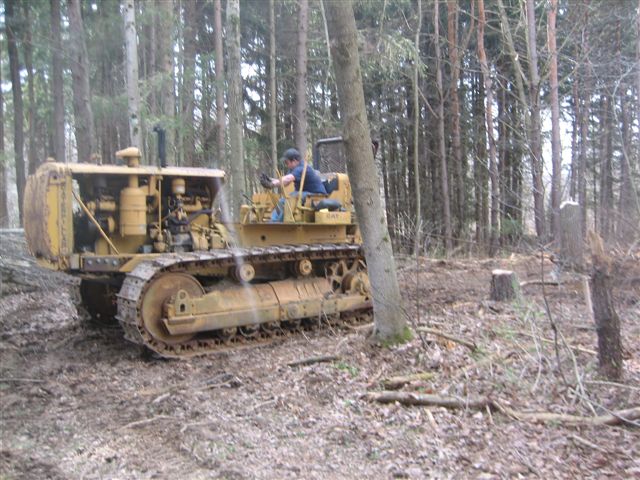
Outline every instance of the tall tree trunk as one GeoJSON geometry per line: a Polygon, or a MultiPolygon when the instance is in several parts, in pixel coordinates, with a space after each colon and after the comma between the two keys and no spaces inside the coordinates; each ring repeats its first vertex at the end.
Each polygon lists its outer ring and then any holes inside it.
{"type": "Polygon", "coordinates": [[[88,58],[80,0],[68,0],[68,8],[70,43],[70,64],[72,73],[73,89],[73,98],[76,144],[77,142],[78,162],[93,162],[92,154],[96,152],[95,145],[95,133],[94,120],[92,111],[89,76],[90,72],[88,58]]]}
{"type": "MultiPolygon", "coordinates": [[[[5,148],[4,129],[4,95],[0,87],[0,228],[5,228],[9,226],[8,198],[7,189],[7,164],[5,148]]],[[[0,67],[0,86],[2,83],[2,70],[0,67]]]]}
{"type": "Polygon", "coordinates": [[[34,173],[37,167],[36,132],[36,110],[35,87],[35,78],[33,68],[33,47],[32,43],[30,13],[31,5],[27,2],[22,4],[24,15],[24,39],[23,46],[25,66],[27,73],[28,111],[28,158],[27,167],[29,174],[34,173]]]}
{"type": "Polygon", "coordinates": [[[612,97],[609,93],[604,93],[601,112],[602,140],[600,180],[600,192],[599,231],[602,237],[606,240],[611,239],[612,233],[612,219],[614,214],[613,209],[613,107],[614,109],[612,97]]]}
{"type": "Polygon", "coordinates": [[[308,13],[308,0],[298,0],[298,10],[296,60],[296,91],[295,114],[296,119],[294,126],[295,142],[296,146],[304,157],[307,149],[307,135],[308,131],[307,114],[307,61],[308,13]]]}
{"type": "Polygon", "coordinates": [[[621,183],[619,201],[617,229],[617,235],[619,239],[627,243],[631,243],[635,237],[640,236],[640,200],[638,196],[638,191],[633,181],[634,169],[631,161],[632,157],[629,153],[632,151],[631,140],[630,116],[627,104],[628,100],[624,92],[621,96],[621,134],[622,146],[621,173],[620,171],[621,183]]]}
{"type": "MultiPolygon", "coordinates": [[[[540,196],[542,179],[540,155],[536,153],[542,151],[537,146],[533,148],[534,144],[541,145],[540,135],[534,135],[534,131],[539,132],[539,127],[534,129],[534,118],[532,104],[533,100],[528,100],[532,90],[526,91],[524,83],[526,79],[520,59],[511,30],[508,17],[502,0],[498,0],[498,8],[500,16],[500,24],[513,70],[512,77],[520,107],[515,109],[512,118],[511,129],[513,134],[513,126],[518,125],[520,118],[523,128],[515,128],[522,131],[521,136],[515,144],[518,146],[517,153],[514,158],[521,158],[522,154],[520,146],[525,145],[529,146],[528,155],[532,168],[532,176],[537,180],[538,187],[534,187],[534,205],[536,198],[542,201],[544,207],[544,195],[540,196]],[[514,115],[520,110],[521,115],[514,115]],[[533,170],[537,164],[538,170],[533,170]]],[[[522,170],[518,159],[518,166],[512,169],[514,186],[518,193],[512,197],[520,206],[522,202],[522,170]]],[[[513,218],[517,213],[518,223],[522,225],[522,208],[515,208],[513,218]]],[[[534,215],[538,218],[538,214],[534,207],[534,215]]],[[[538,125],[540,124],[538,115],[538,125]]]]}
{"type": "MultiPolygon", "coordinates": [[[[578,193],[578,176],[579,160],[578,137],[581,113],[580,102],[580,95],[579,95],[581,80],[579,73],[576,70],[572,88],[572,92],[573,100],[572,105],[573,109],[572,124],[571,149],[571,163],[569,185],[569,195],[570,199],[576,201],[578,193]]],[[[575,58],[579,58],[578,53],[575,58]]]]}
{"type": "Polygon", "coordinates": [[[363,91],[355,20],[351,1],[326,3],[329,33],[332,39],[331,50],[339,99],[348,166],[353,188],[354,202],[362,230],[373,296],[375,320],[374,333],[375,338],[380,341],[397,341],[402,339],[405,332],[405,325],[394,259],[384,213],[381,206],[379,189],[372,149],[363,91]]]}
{"type": "MultiPolygon", "coordinates": [[[[633,95],[629,98],[625,93],[621,93],[621,119],[622,151],[621,186],[619,204],[618,236],[624,241],[630,242],[635,238],[640,237],[640,197],[637,185],[633,181],[638,163],[638,154],[632,156],[632,119],[629,104],[633,105],[633,95]]],[[[640,0],[638,4],[636,22],[636,82],[635,111],[638,116],[638,121],[640,126],[640,109],[638,105],[640,97],[640,52],[640,0]]],[[[639,132],[637,140],[636,152],[640,152],[640,130],[636,130],[639,132]]]]}
{"type": "Polygon", "coordinates": [[[65,147],[65,127],[63,77],[63,61],[62,52],[60,0],[50,0],[51,16],[52,52],[51,91],[53,102],[52,130],[53,134],[53,155],[56,161],[61,162],[66,162],[65,147]]]}
{"type": "MultiPolygon", "coordinates": [[[[640,0],[638,0],[638,4],[636,18],[636,65],[640,65],[640,0]]],[[[636,68],[636,101],[640,101],[640,68],[636,68]]],[[[640,127],[640,108],[636,108],[637,122],[640,127]]],[[[640,145],[640,128],[637,130],[638,134],[638,145],[640,145]]]]}
{"type": "Polygon", "coordinates": [[[498,179],[498,173],[494,132],[493,117],[493,102],[492,79],[488,64],[484,43],[484,28],[486,23],[484,7],[484,0],[478,0],[478,27],[477,36],[478,54],[484,83],[486,99],[485,106],[485,114],[487,134],[489,145],[489,174],[491,182],[491,206],[490,211],[491,221],[490,248],[489,252],[491,256],[497,254],[499,228],[498,219],[499,209],[498,200],[499,196],[498,179]]]}
{"type": "Polygon", "coordinates": [[[475,236],[476,242],[482,250],[486,245],[488,224],[487,219],[488,215],[487,200],[487,173],[486,134],[486,122],[484,111],[485,90],[480,74],[475,74],[473,81],[474,86],[473,91],[473,123],[476,129],[474,137],[475,138],[474,173],[475,219],[476,227],[475,236]]]}
{"type": "Polygon", "coordinates": [[[124,5],[124,24],[125,40],[126,62],[126,73],[128,105],[129,134],[131,145],[136,147],[142,149],[141,135],[140,96],[139,87],[137,38],[135,12],[135,4],[134,0],[125,0],[124,5]]]}
{"type": "Polygon", "coordinates": [[[458,84],[460,73],[460,58],[458,42],[458,9],[457,0],[447,0],[447,27],[449,60],[451,72],[449,95],[450,96],[451,120],[452,153],[455,175],[455,210],[457,219],[456,238],[463,238],[466,223],[465,214],[465,186],[463,170],[463,165],[460,124],[460,102],[458,94],[458,84]]]}
{"type": "Polygon", "coordinates": [[[182,107],[182,145],[185,165],[196,166],[195,149],[194,103],[195,76],[197,13],[197,3],[192,0],[182,3],[184,11],[184,19],[183,42],[184,47],[183,70],[183,79],[181,95],[182,107]]]}
{"type": "Polygon", "coordinates": [[[218,166],[222,168],[226,168],[225,141],[226,117],[224,99],[225,74],[224,65],[224,56],[222,39],[223,37],[222,25],[221,0],[214,0],[214,26],[215,62],[216,84],[216,130],[217,156],[218,166]]]}
{"type": "Polygon", "coordinates": [[[235,221],[239,220],[239,212],[245,190],[245,177],[243,143],[243,106],[240,46],[240,7],[239,0],[227,0],[227,23],[226,30],[228,69],[228,79],[227,102],[229,110],[229,128],[231,152],[230,163],[232,211],[235,221]]]}
{"type": "Polygon", "coordinates": [[[449,188],[449,178],[446,153],[446,144],[444,122],[444,105],[445,99],[442,76],[442,58],[440,46],[439,21],[439,1],[436,1],[434,11],[434,31],[436,63],[436,86],[438,97],[437,115],[438,129],[438,147],[440,162],[441,188],[441,199],[445,242],[444,245],[446,255],[450,255],[452,248],[452,227],[450,207],[449,188]]]}
{"type": "MultiPolygon", "coordinates": [[[[414,255],[418,257],[421,244],[422,230],[422,218],[421,197],[420,176],[419,133],[420,115],[419,92],[419,73],[421,61],[420,56],[420,36],[422,25],[422,0],[417,0],[417,22],[414,45],[415,53],[412,89],[413,121],[413,171],[416,208],[416,217],[415,215],[416,229],[414,243],[414,255]]],[[[435,11],[438,12],[438,3],[436,0],[435,11]]],[[[436,31],[436,45],[438,43],[437,30],[436,31]]]]}
{"type": "Polygon", "coordinates": [[[529,56],[529,94],[531,118],[530,132],[531,166],[532,172],[535,222],[537,235],[540,240],[544,240],[546,235],[543,174],[542,143],[540,109],[540,78],[538,68],[538,59],[536,37],[535,0],[525,0],[526,6],[527,28],[527,45],[529,56]]]}
{"type": "Polygon", "coordinates": [[[20,77],[20,65],[17,46],[18,28],[19,21],[16,15],[16,0],[6,0],[5,5],[5,17],[7,37],[7,42],[12,89],[12,93],[14,112],[14,149],[19,212],[19,221],[21,226],[23,219],[23,203],[25,180],[24,139],[24,112],[22,92],[22,87],[20,77]]]}
{"type": "Polygon", "coordinates": [[[215,14],[214,7],[211,3],[204,0],[198,0],[198,8],[201,13],[197,16],[198,36],[199,69],[201,73],[200,88],[201,92],[199,109],[202,113],[200,117],[200,134],[201,150],[199,154],[200,166],[207,168],[217,167],[217,161],[211,161],[217,157],[217,148],[215,132],[215,126],[212,122],[212,112],[214,107],[215,83],[214,73],[210,59],[214,53],[215,34],[211,27],[215,14]]]}
{"type": "Polygon", "coordinates": [[[560,135],[560,117],[558,91],[558,70],[556,36],[556,21],[558,5],[558,0],[551,0],[548,15],[547,28],[548,46],[550,58],[549,69],[549,77],[551,97],[551,111],[552,133],[551,145],[552,149],[552,177],[551,200],[551,224],[553,237],[557,240],[557,236],[559,231],[559,210],[561,198],[561,185],[562,165],[560,135]]]}
{"type": "Polygon", "coordinates": [[[166,126],[166,157],[168,165],[176,165],[175,130],[175,109],[173,47],[173,30],[174,4],[173,0],[157,0],[156,4],[159,10],[158,15],[158,55],[159,69],[161,76],[159,107],[166,126]]]}
{"type": "Polygon", "coordinates": [[[277,145],[277,95],[276,72],[276,36],[275,7],[274,0],[269,0],[269,77],[268,81],[269,87],[269,127],[270,151],[272,170],[274,175],[278,168],[277,145]]]}
{"type": "Polygon", "coordinates": [[[581,230],[583,238],[586,238],[587,226],[587,162],[589,135],[589,130],[591,103],[592,70],[590,66],[590,61],[588,57],[590,48],[589,43],[589,11],[587,2],[584,9],[584,21],[581,38],[582,39],[581,46],[582,62],[581,74],[582,80],[581,97],[582,95],[580,118],[580,145],[578,175],[578,203],[580,204],[581,216],[581,230]]]}

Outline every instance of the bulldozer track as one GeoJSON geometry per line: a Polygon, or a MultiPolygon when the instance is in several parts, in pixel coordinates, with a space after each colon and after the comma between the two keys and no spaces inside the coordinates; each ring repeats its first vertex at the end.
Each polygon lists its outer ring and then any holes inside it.
{"type": "Polygon", "coordinates": [[[337,328],[343,326],[369,322],[372,318],[372,307],[356,311],[342,312],[338,318],[328,318],[323,315],[319,317],[304,319],[299,322],[284,323],[277,328],[271,329],[260,328],[255,336],[245,336],[239,333],[227,339],[201,335],[182,343],[170,344],[153,337],[143,323],[141,312],[142,302],[147,288],[151,280],[165,272],[179,272],[188,273],[197,269],[200,272],[221,267],[226,268],[249,262],[253,264],[292,262],[305,259],[313,261],[355,260],[364,258],[362,246],[349,244],[308,244],[306,245],[282,245],[270,247],[236,248],[214,251],[165,254],[155,259],[142,262],[126,275],[117,297],[117,319],[124,330],[124,335],[127,340],[148,348],[164,357],[175,358],[186,358],[221,351],[269,343],[278,338],[290,336],[302,331],[337,328]]]}

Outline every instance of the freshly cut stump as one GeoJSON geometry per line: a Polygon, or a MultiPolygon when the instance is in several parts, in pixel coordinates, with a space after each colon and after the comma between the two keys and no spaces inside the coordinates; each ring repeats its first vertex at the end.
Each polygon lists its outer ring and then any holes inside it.
{"type": "Polygon", "coordinates": [[[491,290],[491,300],[500,301],[520,299],[520,291],[519,282],[515,273],[507,270],[496,269],[492,271],[491,290]]]}

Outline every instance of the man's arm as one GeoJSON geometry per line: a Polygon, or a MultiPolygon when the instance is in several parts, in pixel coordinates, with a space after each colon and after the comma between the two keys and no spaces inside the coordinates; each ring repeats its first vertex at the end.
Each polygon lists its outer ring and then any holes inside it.
{"type": "Polygon", "coordinates": [[[272,185],[275,187],[279,187],[280,185],[285,186],[289,185],[291,183],[295,180],[295,178],[293,174],[288,174],[279,179],[276,178],[272,179],[272,185]]]}

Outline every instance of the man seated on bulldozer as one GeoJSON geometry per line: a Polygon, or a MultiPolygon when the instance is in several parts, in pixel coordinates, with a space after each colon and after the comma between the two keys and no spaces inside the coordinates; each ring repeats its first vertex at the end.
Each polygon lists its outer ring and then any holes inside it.
{"type": "MultiPolygon", "coordinates": [[[[269,189],[277,187],[284,187],[294,181],[294,191],[290,196],[297,196],[301,190],[302,194],[301,202],[304,203],[307,194],[322,194],[326,196],[327,192],[320,176],[313,168],[308,166],[307,162],[301,160],[301,156],[298,150],[294,148],[290,148],[284,153],[283,160],[287,169],[287,174],[280,179],[270,177],[263,173],[260,177],[260,182],[262,186],[269,189]]],[[[282,222],[284,218],[284,211],[285,199],[281,198],[272,213],[271,222],[282,222]]]]}

